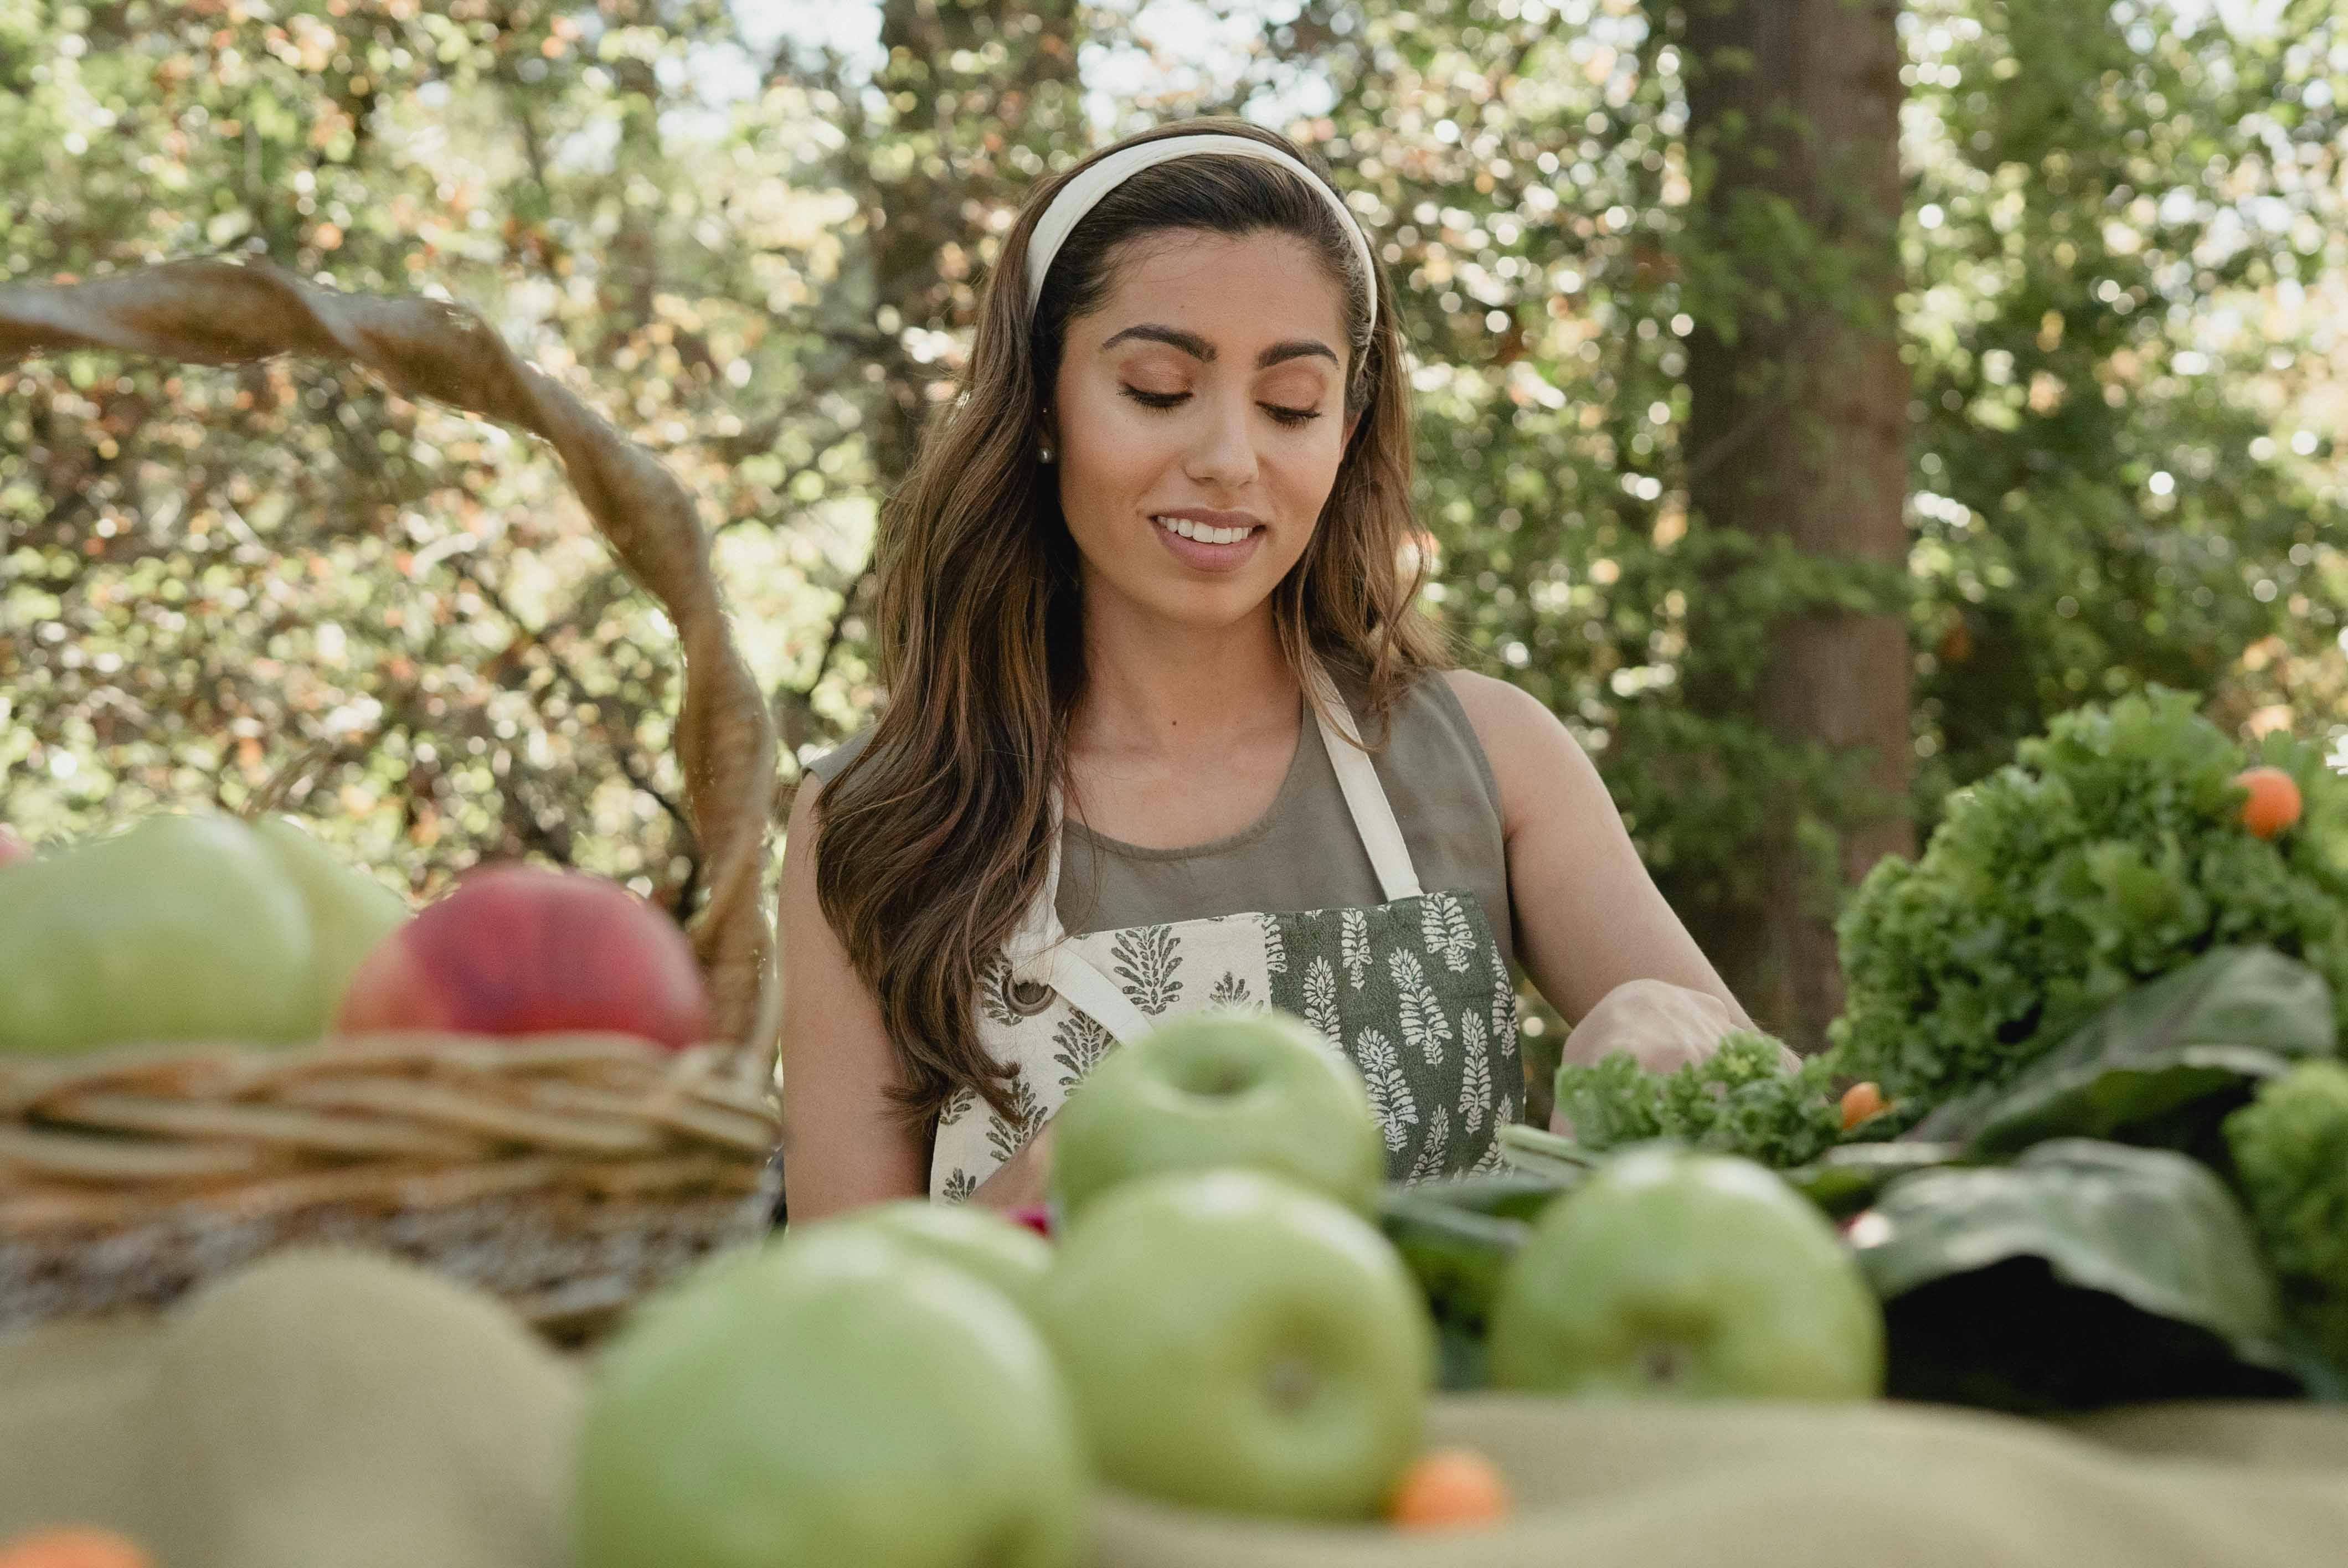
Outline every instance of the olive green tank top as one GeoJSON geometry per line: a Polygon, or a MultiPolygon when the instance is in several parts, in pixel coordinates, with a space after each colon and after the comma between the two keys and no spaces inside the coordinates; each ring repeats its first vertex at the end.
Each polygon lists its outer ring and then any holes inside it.
{"type": "MultiPolygon", "coordinates": [[[[1169,850],[1128,845],[1071,822],[1065,828],[1056,911],[1071,936],[1244,913],[1281,914],[1379,905],[1383,897],[1376,873],[1352,820],[1317,724],[1303,707],[1297,751],[1271,807],[1252,824],[1230,836],[1169,850]]],[[[1476,895],[1509,964],[1516,964],[1498,790],[1486,754],[1447,681],[1437,671],[1422,675],[1401,697],[1373,762],[1426,889],[1476,895]]],[[[816,778],[828,783],[862,749],[869,729],[808,765],[816,778]]],[[[1362,712],[1358,687],[1339,675],[1337,682],[1357,714],[1362,712]]]]}

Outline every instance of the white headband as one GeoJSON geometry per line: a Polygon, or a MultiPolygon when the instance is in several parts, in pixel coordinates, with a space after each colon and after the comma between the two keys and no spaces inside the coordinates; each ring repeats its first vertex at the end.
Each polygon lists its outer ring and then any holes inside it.
{"type": "Polygon", "coordinates": [[[1078,221],[1108,191],[1140,169],[1181,157],[1203,154],[1225,154],[1256,159],[1291,169],[1335,212],[1360,261],[1372,326],[1375,321],[1375,276],[1368,241],[1337,193],[1298,159],[1262,140],[1230,133],[1199,133],[1160,138],[1131,145],[1096,160],[1059,190],[1032,231],[1027,246],[1027,288],[1031,322],[1053,259],[1078,221]]]}

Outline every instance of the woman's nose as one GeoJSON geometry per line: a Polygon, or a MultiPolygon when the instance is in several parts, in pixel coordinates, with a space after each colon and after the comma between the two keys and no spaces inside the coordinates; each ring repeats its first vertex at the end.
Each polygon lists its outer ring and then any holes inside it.
{"type": "Polygon", "coordinates": [[[1242,399],[1216,404],[1188,457],[1185,467],[1193,482],[1237,487],[1250,483],[1255,477],[1256,460],[1249,406],[1242,399]]]}

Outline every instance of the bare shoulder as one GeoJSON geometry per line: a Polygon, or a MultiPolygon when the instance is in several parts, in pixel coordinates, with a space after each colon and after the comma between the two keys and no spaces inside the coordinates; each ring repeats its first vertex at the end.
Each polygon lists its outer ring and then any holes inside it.
{"type": "Polygon", "coordinates": [[[782,902],[783,938],[788,943],[791,927],[812,915],[820,919],[816,891],[818,847],[821,831],[823,800],[827,783],[811,770],[804,772],[792,795],[783,831],[782,863],[778,891],[782,902]]]}
{"type": "MultiPolygon", "coordinates": [[[[787,854],[791,847],[798,846],[801,829],[813,829],[819,822],[819,800],[825,786],[825,780],[810,769],[803,771],[793,793],[785,829],[787,854]]],[[[805,847],[812,847],[811,834],[805,847]]]]}
{"type": "Polygon", "coordinates": [[[1467,669],[1443,671],[1442,675],[1488,749],[1491,741],[1522,728],[1562,728],[1552,713],[1532,695],[1511,682],[1467,669]]]}
{"type": "Polygon", "coordinates": [[[1584,751],[1561,721],[1534,695],[1509,682],[1468,670],[1446,671],[1442,676],[1457,700],[1487,756],[1500,792],[1504,821],[1512,834],[1536,801],[1557,802],[1560,784],[1603,789],[1584,751]]]}
{"type": "Polygon", "coordinates": [[[1581,746],[1559,718],[1535,696],[1509,682],[1471,671],[1451,670],[1442,675],[1461,705],[1498,775],[1508,766],[1527,764],[1551,767],[1567,752],[1580,757],[1581,746]]]}

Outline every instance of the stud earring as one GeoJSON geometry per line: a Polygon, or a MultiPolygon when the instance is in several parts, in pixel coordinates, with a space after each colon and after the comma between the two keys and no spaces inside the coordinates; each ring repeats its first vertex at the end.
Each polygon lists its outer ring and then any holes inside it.
{"type": "Polygon", "coordinates": [[[1054,463],[1055,457],[1053,450],[1049,446],[1038,446],[1038,459],[1042,464],[1048,465],[1054,463]]]}

